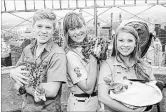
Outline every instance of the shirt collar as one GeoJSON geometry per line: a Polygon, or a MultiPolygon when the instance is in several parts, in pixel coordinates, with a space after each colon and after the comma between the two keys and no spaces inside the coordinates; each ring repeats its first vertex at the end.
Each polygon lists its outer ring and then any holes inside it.
{"type": "MultiPolygon", "coordinates": [[[[44,48],[46,51],[50,52],[53,45],[55,44],[51,38],[46,44],[44,48]]],[[[37,40],[35,38],[34,42],[33,40],[30,46],[31,49],[35,49],[33,48],[37,47],[37,40]]]]}
{"type": "MultiPolygon", "coordinates": [[[[119,57],[116,58],[115,56],[114,60],[114,64],[112,65],[120,66],[124,68],[128,68],[126,66],[119,57]]],[[[133,62],[129,68],[133,67],[135,64],[135,62],[133,62]]]]}
{"type": "Polygon", "coordinates": [[[55,43],[54,43],[52,39],[50,39],[47,43],[45,47],[45,48],[49,53],[51,50],[51,49],[55,43]]]}

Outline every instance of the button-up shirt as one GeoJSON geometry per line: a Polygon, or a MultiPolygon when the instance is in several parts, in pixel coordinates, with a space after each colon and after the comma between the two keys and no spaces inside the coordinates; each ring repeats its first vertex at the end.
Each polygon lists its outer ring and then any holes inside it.
{"type": "MultiPolygon", "coordinates": [[[[107,60],[102,62],[100,71],[98,81],[98,85],[101,84],[106,84],[106,82],[104,80],[105,77],[111,80],[111,81],[118,82],[124,79],[124,78],[129,79],[138,79],[137,74],[136,76],[135,63],[132,63],[130,67],[126,67],[123,62],[116,59],[116,57],[112,57],[108,59],[107,60]]],[[[154,80],[155,79],[153,73],[152,75],[152,70],[150,66],[151,65],[149,65],[145,63],[141,66],[144,72],[145,71],[149,76],[151,80],[154,80]]],[[[115,111],[110,108],[108,108],[105,104],[105,109],[111,111],[109,112],[113,112],[115,111]]]]}
{"type": "MultiPolygon", "coordinates": [[[[36,64],[37,66],[41,64],[42,65],[45,72],[45,80],[42,80],[46,83],[47,82],[59,81],[62,82],[66,82],[66,56],[64,50],[51,40],[47,42],[42,52],[39,57],[36,57],[35,54],[37,46],[37,41],[35,41],[31,44],[29,45],[25,48],[24,49],[20,58],[16,65],[17,66],[21,65],[21,63],[31,62],[36,64]]],[[[56,96],[56,97],[51,98],[47,98],[47,100],[42,102],[37,103],[37,102],[34,101],[34,97],[33,96],[29,94],[25,94],[23,103],[22,108],[23,111],[54,111],[59,112],[61,108],[60,98],[61,94],[61,87],[59,91],[56,96]]]]}
{"type": "MultiPolygon", "coordinates": [[[[88,74],[90,69],[88,68],[90,67],[89,64],[89,59],[87,59],[82,55],[81,54],[81,50],[80,52],[75,50],[74,48],[73,50],[69,50],[67,54],[66,53],[67,59],[67,73],[68,71],[67,77],[68,87],[70,88],[71,92],[75,94],[80,94],[85,92],[81,90],[83,89],[80,89],[77,84],[78,83],[82,81],[87,79],[89,74],[88,74]]],[[[95,92],[97,89],[97,85],[95,88],[95,92]]],[[[96,80],[95,78],[94,80],[96,80]]]]}

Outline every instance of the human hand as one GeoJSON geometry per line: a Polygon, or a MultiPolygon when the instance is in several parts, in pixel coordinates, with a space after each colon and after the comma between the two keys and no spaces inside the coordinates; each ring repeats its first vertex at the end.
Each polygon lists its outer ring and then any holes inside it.
{"type": "Polygon", "coordinates": [[[138,112],[142,112],[148,107],[140,107],[135,109],[132,111],[138,112]]]}
{"type": "Polygon", "coordinates": [[[35,101],[37,102],[42,101],[40,100],[46,101],[45,90],[42,85],[41,83],[38,87],[37,86],[34,94],[35,101]]]}
{"type": "Polygon", "coordinates": [[[34,94],[34,98],[35,102],[40,102],[41,100],[36,90],[35,90],[34,94]]]}
{"type": "Polygon", "coordinates": [[[106,77],[103,78],[106,84],[109,85],[112,83],[112,80],[106,77]]]}
{"type": "Polygon", "coordinates": [[[96,57],[100,58],[101,50],[101,45],[97,46],[94,50],[94,54],[96,55],[96,57]]]}
{"type": "Polygon", "coordinates": [[[14,85],[14,87],[16,90],[20,90],[18,89],[22,86],[16,82],[14,85]]]}
{"type": "Polygon", "coordinates": [[[27,82],[29,79],[28,74],[29,76],[29,71],[26,71],[25,68],[27,66],[18,66],[18,67],[11,70],[10,73],[10,77],[14,79],[18,84],[22,86],[26,84],[28,84],[28,82],[27,82]]]}
{"type": "Polygon", "coordinates": [[[92,63],[97,62],[97,60],[92,54],[89,56],[90,62],[94,62],[92,63]]]}
{"type": "Polygon", "coordinates": [[[99,40],[98,38],[95,42],[95,46],[94,47],[93,52],[96,56],[97,57],[99,58],[101,53],[101,45],[99,45],[99,40]]]}

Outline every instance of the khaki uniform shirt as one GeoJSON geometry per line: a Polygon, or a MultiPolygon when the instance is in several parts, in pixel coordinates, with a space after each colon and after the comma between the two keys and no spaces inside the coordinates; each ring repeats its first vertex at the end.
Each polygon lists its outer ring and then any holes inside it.
{"type": "Polygon", "coordinates": [[[84,58],[83,56],[79,55],[79,53],[71,50],[70,49],[66,55],[67,57],[67,73],[68,71],[67,78],[68,86],[70,89],[72,93],[77,94],[84,93],[77,85],[77,83],[87,79],[89,71],[89,60],[84,58]]]}
{"type": "MultiPolygon", "coordinates": [[[[36,57],[35,55],[37,43],[37,41],[29,45],[24,49],[22,54],[18,62],[17,61],[17,66],[21,65],[21,63],[28,62],[34,62],[37,64],[41,63],[46,72],[45,73],[45,82],[50,82],[55,81],[66,82],[66,56],[64,50],[51,40],[46,44],[46,45],[43,51],[39,57],[36,57]]],[[[24,95],[24,99],[22,107],[23,112],[24,111],[49,111],[53,112],[54,111],[58,112],[61,111],[61,104],[60,100],[61,92],[61,87],[56,97],[48,98],[46,98],[46,101],[40,102],[38,102],[38,103],[34,101],[34,97],[28,93],[24,95]]]]}
{"type": "MultiPolygon", "coordinates": [[[[128,68],[122,63],[124,62],[120,62],[114,57],[109,58],[108,60],[104,61],[103,62],[101,65],[101,67],[99,75],[98,84],[106,84],[105,80],[104,82],[104,77],[106,77],[115,82],[117,82],[124,79],[124,78],[131,79],[138,79],[135,72],[135,66],[134,68],[135,64],[134,63],[128,68]]],[[[152,73],[152,70],[150,66],[148,65],[144,66],[142,66],[143,68],[150,77],[150,79],[154,80],[155,79],[152,73]]],[[[111,109],[105,105],[105,109],[110,111],[113,112],[115,111],[111,109]]]]}

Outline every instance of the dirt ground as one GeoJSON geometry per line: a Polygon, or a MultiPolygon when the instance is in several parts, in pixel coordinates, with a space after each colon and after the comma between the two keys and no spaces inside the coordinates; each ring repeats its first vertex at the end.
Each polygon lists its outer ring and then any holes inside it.
{"type": "MultiPolygon", "coordinates": [[[[9,74],[1,74],[1,110],[2,112],[6,111],[10,111],[19,110],[21,108],[21,104],[22,100],[21,96],[18,96],[16,91],[13,88],[13,81],[10,79],[9,74]]],[[[63,112],[66,112],[67,96],[68,98],[67,93],[67,87],[65,84],[63,87],[62,94],[63,92],[62,97],[62,108],[63,112]]],[[[166,112],[166,89],[164,89],[163,93],[164,97],[162,101],[160,103],[160,111],[162,112],[166,112]]],[[[157,75],[157,79],[161,80],[166,82],[166,76],[157,75]]],[[[157,110],[156,105],[153,110],[153,112],[157,112],[157,110]]]]}

